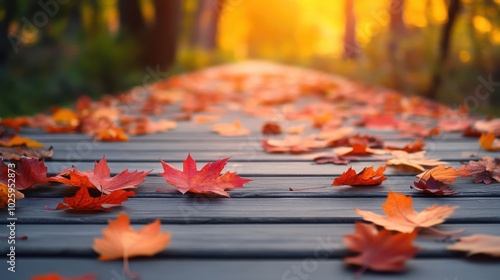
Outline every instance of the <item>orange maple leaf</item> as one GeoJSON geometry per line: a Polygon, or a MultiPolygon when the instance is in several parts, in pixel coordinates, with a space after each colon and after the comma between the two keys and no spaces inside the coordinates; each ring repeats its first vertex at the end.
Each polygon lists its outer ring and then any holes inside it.
{"type": "Polygon", "coordinates": [[[119,214],[116,220],[109,221],[109,226],[102,231],[103,235],[102,239],[94,238],[93,248],[99,255],[99,260],[104,261],[123,258],[124,262],[124,269],[127,274],[133,276],[138,276],[130,271],[128,264],[128,258],[139,256],[153,256],[167,247],[170,241],[170,232],[161,232],[161,224],[159,218],[151,223],[146,225],[137,232],[130,225],[130,217],[125,213],[119,214]]]}
{"type": "Polygon", "coordinates": [[[439,165],[429,170],[423,172],[415,176],[420,179],[427,180],[432,176],[435,180],[450,184],[451,183],[455,181],[460,174],[460,169],[455,168],[442,165],[439,165]]]}
{"type": "Polygon", "coordinates": [[[71,210],[82,211],[111,210],[112,207],[120,206],[122,202],[128,200],[128,197],[136,195],[133,191],[117,190],[110,193],[106,195],[102,195],[98,197],[93,197],[89,195],[88,188],[82,186],[76,193],[73,197],[65,197],[63,200],[64,203],[59,203],[56,208],[56,210],[71,210]]]}
{"type": "Polygon", "coordinates": [[[357,174],[355,170],[351,167],[339,177],[334,179],[332,185],[337,186],[346,185],[357,186],[378,185],[387,179],[384,175],[384,172],[387,166],[383,165],[385,166],[380,166],[375,172],[373,166],[365,168],[357,174]]]}
{"type": "Polygon", "coordinates": [[[425,208],[422,212],[417,212],[413,209],[412,202],[412,197],[402,194],[393,192],[389,192],[386,202],[382,206],[383,211],[388,215],[383,216],[376,213],[355,208],[355,210],[364,220],[372,222],[389,230],[393,230],[406,233],[411,233],[417,228],[427,228],[444,222],[445,219],[453,214],[455,210],[459,206],[450,206],[446,205],[440,206],[438,204],[425,208]]]}
{"type": "Polygon", "coordinates": [[[269,153],[283,153],[288,152],[292,154],[298,154],[302,153],[309,152],[313,149],[320,148],[324,148],[328,142],[320,140],[316,140],[316,135],[311,135],[307,137],[303,138],[293,135],[287,135],[285,138],[280,140],[276,139],[262,140],[262,145],[265,151],[269,153]]]}
{"type": "Polygon", "coordinates": [[[189,154],[183,164],[183,171],[178,170],[173,166],[162,161],[161,163],[165,172],[159,175],[166,178],[166,182],[174,186],[183,194],[187,192],[210,194],[216,194],[227,197],[231,197],[225,190],[241,187],[251,180],[240,177],[236,175],[236,172],[227,172],[221,176],[221,173],[229,158],[222,159],[206,164],[199,172],[197,169],[195,160],[189,154]]]}
{"type": "Polygon", "coordinates": [[[82,276],[72,277],[63,277],[56,273],[48,273],[50,274],[42,275],[37,275],[32,277],[31,280],[94,280],[96,279],[96,275],[94,274],[87,274],[82,276]]]}
{"type": "Polygon", "coordinates": [[[94,140],[98,141],[111,142],[119,142],[128,141],[129,139],[128,137],[122,129],[118,127],[111,127],[109,128],[101,129],[96,131],[94,136],[94,140]]]}
{"type": "Polygon", "coordinates": [[[500,151],[500,142],[496,139],[495,138],[495,134],[491,132],[487,132],[489,133],[482,133],[480,138],[479,139],[480,147],[485,150],[490,151],[500,151]]]}
{"type": "Polygon", "coordinates": [[[469,236],[465,237],[461,237],[459,241],[452,245],[447,247],[448,250],[464,251],[468,252],[468,256],[476,254],[485,254],[490,255],[496,257],[500,257],[500,236],[489,235],[485,234],[476,234],[469,236]]]}
{"type": "Polygon", "coordinates": [[[351,250],[360,254],[353,257],[348,257],[343,260],[348,263],[361,266],[358,276],[367,268],[378,271],[392,271],[396,272],[403,271],[405,262],[409,259],[413,258],[416,253],[419,249],[412,244],[416,236],[416,231],[409,233],[398,233],[394,234],[390,231],[382,229],[379,232],[374,225],[357,222],[355,225],[355,233],[344,236],[344,244],[351,250]]]}

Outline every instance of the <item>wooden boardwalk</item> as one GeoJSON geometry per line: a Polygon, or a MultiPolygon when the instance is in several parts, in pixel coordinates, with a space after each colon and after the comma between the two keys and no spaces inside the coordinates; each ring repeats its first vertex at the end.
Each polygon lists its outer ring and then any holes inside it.
{"type": "MultiPolygon", "coordinates": [[[[123,280],[121,260],[101,262],[92,248],[93,239],[99,237],[108,220],[115,219],[119,212],[125,211],[137,227],[159,218],[163,229],[172,232],[171,243],[165,250],[151,258],[135,258],[130,260],[131,269],[141,275],[141,279],[240,279],[301,279],[352,279],[357,269],[344,265],[342,258],[353,254],[343,245],[343,236],[354,232],[354,222],[362,219],[353,211],[355,207],[380,213],[389,190],[413,196],[414,206],[418,211],[437,203],[459,206],[456,213],[436,228],[443,230],[467,229],[465,235],[477,233],[500,235],[500,189],[497,184],[476,185],[470,180],[459,180],[453,186],[461,194],[447,197],[426,196],[410,188],[414,180],[414,173],[401,173],[390,167],[386,171],[387,180],[380,186],[361,188],[330,186],[333,180],[351,165],[357,170],[367,166],[385,164],[379,160],[390,156],[363,157],[349,165],[314,164],[310,155],[268,154],[262,150],[260,132],[263,120],[236,110],[221,118],[220,122],[230,122],[237,118],[252,131],[250,135],[233,137],[221,137],[210,130],[211,124],[197,124],[179,121],[177,128],[169,132],[133,137],[128,142],[116,143],[93,142],[91,138],[81,134],[47,134],[35,129],[24,129],[21,134],[54,147],[54,158],[46,162],[50,175],[74,165],[80,170],[91,170],[94,162],[105,155],[113,175],[124,169],[153,170],[144,183],[135,190],[137,194],[119,208],[107,212],[85,213],[45,210],[46,206],[53,209],[65,196],[74,194],[75,188],[63,186],[41,185],[25,192],[26,198],[17,202],[17,235],[28,235],[28,239],[16,242],[17,270],[15,274],[7,272],[5,261],[1,262],[0,279],[29,279],[32,275],[56,272],[65,276],[76,276],[91,273],[98,274],[98,279],[123,280]],[[229,191],[231,198],[219,198],[173,192],[155,192],[159,189],[167,187],[164,178],[157,176],[162,170],[159,158],[179,168],[189,152],[200,164],[231,156],[225,170],[238,171],[237,175],[254,180],[243,187],[229,191]],[[289,188],[322,187],[326,188],[291,192],[289,188]]],[[[408,262],[404,273],[389,273],[365,272],[361,279],[498,279],[500,271],[498,259],[479,257],[466,258],[465,254],[446,250],[451,243],[421,233],[415,244],[422,249],[408,262]]],[[[463,163],[494,153],[479,150],[477,138],[464,138],[458,133],[446,133],[446,137],[438,136],[426,138],[428,157],[443,159],[458,168],[463,163]]],[[[403,137],[394,131],[357,128],[362,133],[380,135],[386,144],[403,145],[412,137],[403,137]]],[[[9,250],[5,240],[0,242],[3,259],[9,250]]],[[[170,117],[179,112],[172,108],[164,114],[170,117]]],[[[7,215],[2,211],[0,218],[5,224],[7,215]]]]}

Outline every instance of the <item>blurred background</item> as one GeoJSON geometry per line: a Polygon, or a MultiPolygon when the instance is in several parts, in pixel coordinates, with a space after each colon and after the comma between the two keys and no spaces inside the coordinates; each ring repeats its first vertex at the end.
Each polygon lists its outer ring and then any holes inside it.
{"type": "Polygon", "coordinates": [[[136,86],[149,84],[172,75],[213,65],[251,59],[262,59],[293,65],[303,66],[341,75],[367,84],[385,86],[409,94],[419,95],[445,102],[453,106],[465,105],[473,112],[500,115],[500,0],[258,0],[17,0],[0,0],[0,116],[24,115],[42,111],[54,105],[67,105],[83,94],[96,98],[102,95],[122,92],[136,86]]]}

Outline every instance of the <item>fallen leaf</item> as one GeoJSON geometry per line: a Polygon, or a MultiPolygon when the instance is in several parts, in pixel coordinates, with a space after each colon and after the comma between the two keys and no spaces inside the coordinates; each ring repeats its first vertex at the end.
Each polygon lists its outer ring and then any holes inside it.
{"type": "Polygon", "coordinates": [[[422,138],[419,138],[414,141],[409,143],[402,147],[390,146],[386,146],[385,149],[390,150],[400,150],[404,151],[408,153],[413,153],[421,151],[425,147],[425,143],[423,142],[422,138]]]}
{"type": "MultiPolygon", "coordinates": [[[[43,159],[41,160],[34,158],[23,157],[19,160],[14,160],[10,162],[16,166],[12,169],[16,173],[15,180],[15,190],[23,190],[31,187],[37,184],[48,182],[47,175],[47,167],[46,167],[43,159]]],[[[0,165],[0,182],[8,184],[9,167],[4,161],[0,165]]]]}
{"type": "Polygon", "coordinates": [[[440,206],[436,204],[426,208],[422,212],[417,212],[413,209],[411,196],[406,196],[403,194],[393,192],[389,192],[386,202],[382,206],[383,211],[387,214],[383,216],[370,211],[360,210],[355,208],[356,213],[360,215],[364,220],[372,222],[389,230],[393,230],[405,233],[410,233],[419,228],[426,228],[443,223],[446,218],[452,215],[458,206],[450,206],[446,205],[440,206]]]}
{"type": "Polygon", "coordinates": [[[72,277],[63,277],[56,273],[48,273],[50,274],[42,275],[37,275],[32,277],[31,280],[93,280],[97,279],[95,274],[87,274],[82,276],[72,277]]]}
{"type": "Polygon", "coordinates": [[[166,119],[162,119],[157,121],[153,121],[146,116],[141,116],[133,121],[132,123],[127,126],[126,130],[129,134],[134,135],[140,135],[151,134],[161,132],[165,132],[176,127],[178,123],[166,119]]]}
{"type": "Polygon", "coordinates": [[[339,156],[369,156],[375,154],[380,155],[388,153],[386,150],[379,149],[375,149],[367,147],[366,144],[354,144],[350,147],[338,147],[333,149],[333,152],[339,156]]]}
{"type": "Polygon", "coordinates": [[[323,140],[327,140],[328,142],[332,142],[337,141],[343,139],[349,139],[349,135],[350,135],[355,131],[355,127],[341,127],[339,128],[326,130],[324,129],[318,134],[318,138],[323,140]]]}
{"type": "Polygon", "coordinates": [[[74,127],[78,126],[79,122],[79,118],[77,114],[72,110],[67,108],[59,108],[52,114],[52,118],[54,122],[59,124],[72,126],[74,127]]]}
{"type": "Polygon", "coordinates": [[[447,247],[448,250],[459,251],[466,251],[468,256],[478,254],[485,254],[496,257],[500,257],[500,236],[491,235],[483,234],[476,234],[469,236],[465,237],[461,237],[459,241],[452,245],[447,247]]]}
{"type": "Polygon", "coordinates": [[[420,179],[427,180],[431,177],[438,181],[449,184],[455,181],[460,174],[460,170],[456,168],[451,167],[442,165],[439,165],[429,170],[423,172],[415,176],[420,179]]]}
{"type": "Polygon", "coordinates": [[[220,117],[221,116],[215,115],[197,115],[192,118],[193,122],[199,124],[208,123],[217,121],[220,117]]]}
{"type": "Polygon", "coordinates": [[[11,199],[15,199],[14,201],[20,200],[20,199],[24,198],[24,194],[18,191],[17,191],[14,187],[12,192],[9,187],[5,184],[0,182],[0,208],[4,208],[10,203],[9,198],[11,199]]]}
{"type": "Polygon", "coordinates": [[[398,121],[393,117],[395,116],[391,115],[383,114],[384,115],[370,116],[365,116],[363,122],[364,126],[371,129],[380,130],[392,130],[396,128],[398,124],[398,121]]]}
{"type": "Polygon", "coordinates": [[[54,152],[52,146],[47,149],[37,148],[31,148],[24,145],[19,146],[7,147],[0,147],[0,157],[6,160],[19,160],[23,157],[26,157],[42,159],[52,158],[54,152]]]}
{"type": "Polygon", "coordinates": [[[488,133],[482,133],[479,139],[480,146],[483,150],[492,151],[500,151],[500,141],[495,138],[495,134],[491,132],[486,132],[488,133]]]}
{"type": "Polygon", "coordinates": [[[221,175],[221,173],[229,158],[222,159],[206,164],[199,172],[197,169],[195,160],[189,154],[183,164],[183,171],[178,170],[173,166],[162,161],[161,161],[164,171],[160,176],[164,177],[167,183],[172,185],[178,189],[183,194],[187,192],[207,194],[215,194],[227,197],[230,197],[226,190],[241,187],[246,183],[252,181],[236,175],[236,172],[227,172],[221,175]]]}
{"type": "Polygon", "coordinates": [[[357,157],[349,156],[341,156],[334,155],[330,156],[320,156],[313,159],[317,164],[321,164],[332,163],[336,165],[344,165],[348,164],[352,161],[354,160],[358,160],[358,158],[357,157]]]}
{"type": "Polygon", "coordinates": [[[475,122],[473,128],[481,132],[489,132],[495,134],[496,136],[500,136],[500,118],[494,118],[496,119],[486,120],[480,120],[475,122]]]}
{"type": "Polygon", "coordinates": [[[398,272],[403,271],[405,262],[413,257],[420,248],[413,246],[413,242],[416,236],[416,231],[409,233],[392,233],[391,231],[382,229],[379,232],[374,225],[357,222],[355,225],[355,234],[344,235],[344,243],[350,250],[360,254],[356,256],[343,258],[345,262],[351,264],[358,265],[362,267],[358,276],[367,268],[377,271],[389,271],[398,272]]]}
{"type": "Polygon", "coordinates": [[[450,119],[440,120],[438,124],[438,127],[444,131],[449,132],[460,132],[465,130],[469,127],[471,126],[471,122],[469,119],[465,118],[462,118],[458,119],[450,119]]]}
{"type": "Polygon", "coordinates": [[[362,171],[357,174],[355,170],[351,167],[339,177],[334,179],[332,185],[337,186],[346,185],[357,186],[361,186],[378,185],[387,179],[384,174],[386,167],[385,165],[379,167],[375,172],[372,166],[363,169],[362,171]]]}
{"type": "Polygon", "coordinates": [[[44,145],[41,143],[35,140],[33,140],[29,138],[22,137],[18,135],[16,135],[10,139],[6,142],[0,141],[0,146],[9,147],[17,146],[21,146],[23,145],[28,147],[35,148],[43,147],[44,145]]]}
{"type": "Polygon", "coordinates": [[[80,171],[75,168],[72,170],[66,169],[56,176],[50,178],[50,182],[58,182],[79,187],[92,187],[96,188],[103,193],[108,194],[114,191],[122,189],[135,188],[140,184],[143,183],[145,178],[153,170],[137,172],[137,170],[130,172],[126,169],[122,171],[114,177],[110,177],[110,170],[104,155],[100,161],[94,163],[94,170],[88,171],[80,171]]]}
{"type": "Polygon", "coordinates": [[[119,142],[128,141],[129,139],[128,137],[122,129],[117,127],[110,127],[112,128],[108,128],[96,131],[93,139],[97,141],[112,142],[119,142]]]}
{"type": "Polygon", "coordinates": [[[138,276],[130,271],[128,264],[128,259],[133,257],[142,256],[153,256],[167,247],[170,241],[170,232],[161,232],[161,224],[159,218],[151,223],[146,225],[136,232],[130,225],[130,217],[125,213],[119,214],[116,220],[110,220],[107,228],[103,229],[103,238],[99,239],[94,239],[93,248],[99,255],[99,260],[104,261],[123,258],[124,262],[124,269],[127,275],[138,276]]]}
{"type": "Polygon", "coordinates": [[[118,190],[114,191],[109,194],[105,195],[105,194],[98,197],[92,197],[89,193],[88,188],[82,186],[76,193],[73,197],[66,197],[63,199],[63,203],[59,203],[56,208],[56,210],[71,210],[82,211],[111,210],[112,207],[120,206],[122,202],[127,201],[129,196],[133,196],[136,194],[132,191],[118,190]]]}
{"type": "Polygon", "coordinates": [[[431,176],[427,178],[429,179],[421,179],[418,181],[413,183],[413,186],[410,186],[410,188],[413,188],[419,191],[424,193],[442,196],[457,194],[458,192],[454,190],[448,185],[442,182],[435,179],[431,176]]]}
{"type": "Polygon", "coordinates": [[[408,153],[404,151],[392,151],[391,153],[394,158],[388,160],[386,165],[394,165],[398,166],[402,165],[404,166],[408,166],[417,170],[424,171],[426,166],[437,166],[441,164],[446,164],[446,162],[443,162],[436,159],[427,159],[425,156],[425,151],[418,152],[414,153],[408,153]]]}
{"type": "Polygon", "coordinates": [[[320,148],[324,148],[326,145],[326,141],[316,140],[316,135],[311,135],[305,138],[293,135],[287,135],[284,139],[280,140],[276,139],[262,140],[262,145],[265,151],[269,153],[283,153],[288,152],[294,154],[298,154],[312,151],[313,149],[320,148]]]}
{"type": "Polygon", "coordinates": [[[268,122],[264,123],[261,129],[262,134],[267,135],[277,135],[282,133],[282,129],[280,125],[274,122],[268,122]]]}
{"type": "Polygon", "coordinates": [[[358,145],[365,145],[368,147],[372,148],[383,147],[383,141],[377,136],[356,134],[356,135],[351,136],[332,141],[328,141],[328,146],[331,147],[347,146],[358,145]]]}
{"type": "Polygon", "coordinates": [[[479,183],[482,182],[486,184],[490,184],[493,179],[500,182],[500,159],[496,159],[491,157],[484,157],[478,161],[469,161],[469,165],[463,165],[461,169],[460,168],[460,173],[462,177],[467,177],[472,176],[475,183],[479,183]]]}
{"type": "Polygon", "coordinates": [[[212,130],[223,136],[237,136],[248,135],[250,134],[250,130],[246,128],[241,125],[240,121],[237,120],[232,123],[230,123],[216,124],[212,126],[212,130]]]}
{"type": "Polygon", "coordinates": [[[423,125],[413,122],[408,122],[400,121],[397,128],[403,135],[406,135],[420,137],[428,137],[432,136],[437,135],[441,132],[440,131],[439,127],[429,128],[423,125]]]}

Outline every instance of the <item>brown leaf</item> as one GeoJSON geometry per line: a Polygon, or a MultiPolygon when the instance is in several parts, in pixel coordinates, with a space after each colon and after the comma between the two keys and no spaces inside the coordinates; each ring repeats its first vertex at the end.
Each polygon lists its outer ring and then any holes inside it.
{"type": "Polygon", "coordinates": [[[439,165],[429,170],[423,172],[415,176],[420,179],[427,180],[431,177],[435,178],[434,179],[444,183],[448,183],[449,184],[455,181],[460,174],[460,170],[456,168],[451,167],[442,165],[439,165]]]}
{"type": "Polygon", "coordinates": [[[54,152],[52,146],[47,149],[35,148],[31,148],[24,145],[20,146],[6,147],[0,147],[0,157],[7,160],[19,160],[23,157],[28,157],[42,159],[52,158],[54,152]]]}

